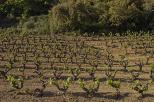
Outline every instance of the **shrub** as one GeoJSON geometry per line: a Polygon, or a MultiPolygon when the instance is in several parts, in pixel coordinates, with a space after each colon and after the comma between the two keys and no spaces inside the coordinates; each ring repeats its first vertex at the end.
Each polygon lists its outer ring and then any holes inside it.
{"type": "Polygon", "coordinates": [[[7,0],[2,4],[0,6],[0,12],[5,16],[9,15],[18,16],[21,14],[22,14],[23,10],[23,8],[24,0],[7,0]]]}
{"type": "MultiPolygon", "coordinates": [[[[149,20],[153,18],[150,17],[152,17],[151,12],[152,12],[151,5],[145,0],[146,1],[140,0],[136,1],[126,0],[120,1],[122,0],[111,0],[113,1],[109,2],[109,22],[112,24],[110,25],[118,28],[128,30],[126,29],[137,30],[141,30],[141,29],[143,30],[148,29],[147,26],[148,24],[148,28],[150,24],[149,20]],[[147,10],[145,9],[150,8],[147,10]],[[146,22],[146,27],[145,25],[146,22]],[[145,5],[146,4],[148,5],[145,5]]],[[[153,4],[152,1],[149,1],[149,2],[153,4]]]]}
{"type": "Polygon", "coordinates": [[[31,15],[35,16],[33,15],[47,14],[50,7],[52,7],[52,3],[53,4],[57,2],[57,0],[6,0],[6,1],[1,3],[0,6],[0,13],[6,16],[8,15],[19,16],[27,16],[31,15]]]}
{"type": "Polygon", "coordinates": [[[53,7],[51,11],[50,12],[50,16],[49,14],[51,21],[51,28],[53,32],[60,32],[75,31],[85,32],[92,31],[97,30],[95,31],[99,30],[95,28],[98,28],[97,19],[98,21],[99,15],[97,14],[97,10],[93,7],[87,4],[82,1],[76,0],[72,0],[74,1],[69,1],[63,2],[53,7]]]}
{"type": "Polygon", "coordinates": [[[49,34],[50,32],[48,20],[48,16],[42,15],[40,16],[35,16],[31,17],[26,20],[22,20],[19,25],[19,29],[20,27],[22,31],[22,34],[49,34]]]}

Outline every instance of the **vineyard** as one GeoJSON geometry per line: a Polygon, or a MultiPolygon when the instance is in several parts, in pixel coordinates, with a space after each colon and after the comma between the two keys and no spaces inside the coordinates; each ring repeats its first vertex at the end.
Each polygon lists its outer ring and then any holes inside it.
{"type": "Polygon", "coordinates": [[[11,35],[0,36],[0,102],[67,102],[85,102],[90,101],[102,102],[107,101],[111,102],[116,101],[125,101],[132,102],[143,101],[152,102],[154,98],[154,36],[149,34],[134,34],[126,36],[114,35],[105,36],[98,37],[79,36],[53,35],[11,35]]]}

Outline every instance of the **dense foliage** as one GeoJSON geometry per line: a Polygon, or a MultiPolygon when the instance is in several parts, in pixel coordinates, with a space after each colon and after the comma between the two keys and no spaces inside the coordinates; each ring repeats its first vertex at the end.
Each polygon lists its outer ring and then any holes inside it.
{"type": "Polygon", "coordinates": [[[128,0],[103,0],[105,1],[99,0],[94,1],[92,0],[75,0],[71,1],[65,0],[65,1],[53,7],[50,14],[51,14],[52,22],[52,27],[54,31],[58,32],[69,31],[73,31],[90,32],[111,31],[131,30],[151,30],[153,25],[153,17],[154,15],[152,11],[154,5],[153,1],[147,0],[146,1],[140,0],[136,1],[128,0]]]}
{"type": "Polygon", "coordinates": [[[27,16],[34,15],[47,14],[49,9],[51,8],[56,1],[57,0],[3,0],[3,2],[1,2],[0,7],[0,14],[1,12],[2,16],[6,16],[11,15],[16,17],[19,16],[27,16]]]}
{"type": "Polygon", "coordinates": [[[154,6],[154,1],[152,0],[98,0],[47,0],[2,0],[0,3],[0,17],[3,18],[7,16],[8,17],[16,17],[14,18],[20,17],[24,18],[26,17],[40,15],[49,13],[50,25],[52,32],[70,32],[74,31],[85,32],[118,32],[130,30],[135,31],[140,31],[140,30],[144,31],[153,30],[154,24],[154,14],[153,10],[154,6]]]}

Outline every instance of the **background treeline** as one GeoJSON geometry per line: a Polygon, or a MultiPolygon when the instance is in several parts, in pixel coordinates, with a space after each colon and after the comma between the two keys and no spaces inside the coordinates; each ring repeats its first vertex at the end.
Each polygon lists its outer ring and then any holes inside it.
{"type": "Polygon", "coordinates": [[[104,32],[121,32],[129,30],[132,31],[152,31],[154,28],[154,0],[1,0],[0,3],[0,26],[4,25],[5,21],[9,21],[10,17],[11,18],[10,22],[13,22],[12,18],[15,19],[19,18],[20,23],[17,24],[26,26],[24,25],[30,26],[29,25],[34,27],[28,27],[31,28],[39,28],[34,26],[39,25],[44,28],[44,24],[46,28],[55,33],[66,32],[70,32],[74,31],[79,32],[93,32],[97,33],[104,32]],[[22,24],[20,24],[21,22],[22,20],[22,24]]]}
{"type": "Polygon", "coordinates": [[[56,1],[58,0],[1,0],[0,3],[1,3],[0,5],[0,9],[1,17],[12,16],[18,17],[31,16],[38,15],[47,14],[49,9],[55,4],[56,4],[56,1]]]}

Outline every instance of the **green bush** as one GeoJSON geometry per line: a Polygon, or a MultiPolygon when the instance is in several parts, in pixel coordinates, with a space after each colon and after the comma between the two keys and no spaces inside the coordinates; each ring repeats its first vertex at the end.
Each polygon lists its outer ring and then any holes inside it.
{"type": "Polygon", "coordinates": [[[59,4],[53,7],[53,8],[50,12],[50,17],[49,17],[52,22],[50,23],[51,25],[51,29],[55,32],[67,32],[71,31],[90,32],[102,32],[106,31],[108,32],[113,31],[118,32],[130,30],[136,31],[145,30],[143,31],[151,30],[153,27],[153,22],[154,15],[152,11],[154,4],[152,0],[142,1],[122,0],[94,0],[96,1],[90,0],[64,0],[60,0],[59,4]]]}
{"type": "Polygon", "coordinates": [[[16,26],[8,27],[3,27],[1,28],[0,26],[0,35],[5,35],[14,34],[18,35],[19,34],[34,34],[32,35],[36,34],[34,35],[39,34],[50,34],[49,24],[48,17],[47,15],[43,15],[39,16],[32,16],[27,19],[24,19],[20,20],[16,26]]]}
{"type": "Polygon", "coordinates": [[[26,20],[22,20],[19,25],[18,28],[21,28],[21,33],[24,34],[50,34],[50,32],[48,20],[48,16],[46,15],[42,15],[40,16],[35,16],[31,17],[26,20]]]}
{"type": "Polygon", "coordinates": [[[149,2],[145,1],[140,1],[142,0],[137,1],[125,0],[114,0],[110,2],[109,3],[109,21],[111,25],[111,26],[119,28],[125,30],[137,30],[137,31],[141,30],[145,30],[149,29],[148,27],[150,26],[150,22],[149,22],[152,17],[153,19],[153,14],[151,14],[152,12],[152,5],[154,6],[152,3],[151,5],[152,1],[149,0],[149,2]]]}
{"type": "Polygon", "coordinates": [[[53,7],[49,15],[51,23],[51,28],[53,32],[59,32],[76,31],[84,32],[93,31],[97,31],[99,26],[98,26],[99,24],[97,22],[99,18],[99,16],[96,9],[92,6],[87,4],[82,1],[78,0],[74,0],[70,1],[66,1],[59,4],[53,7]]]}
{"type": "Polygon", "coordinates": [[[54,3],[56,3],[56,0],[6,0],[6,1],[0,4],[0,13],[4,15],[4,16],[11,15],[16,17],[19,16],[31,16],[43,14],[47,14],[49,9],[51,8],[54,3]]]}
{"type": "MultiPolygon", "coordinates": [[[[30,24],[30,26],[34,25],[34,27],[39,28],[41,28],[39,27],[35,27],[40,24],[37,24],[32,20],[31,22],[31,16],[35,16],[47,14],[49,10],[50,30],[53,32],[82,32],[80,33],[85,32],[96,34],[94,33],[103,32],[124,32],[128,30],[133,31],[145,31],[154,30],[154,0],[4,0],[0,2],[0,27],[12,27],[16,26],[20,17],[24,18],[25,19],[27,23],[25,23],[23,28],[26,29],[33,28],[33,27],[28,27],[30,24]],[[13,23],[13,21],[14,17],[15,19],[13,23]],[[9,19],[7,18],[9,15],[9,19]]],[[[48,21],[48,17],[42,19],[45,19],[40,21],[41,26],[42,27],[44,27],[41,31],[45,32],[42,30],[45,29],[49,29],[48,21]],[[45,23],[41,23],[43,22],[47,22],[47,24],[45,23]]],[[[38,29],[39,31],[37,32],[40,32],[40,29],[38,29]]],[[[32,29],[30,32],[33,31],[32,29]]]]}
{"type": "Polygon", "coordinates": [[[0,6],[0,13],[1,13],[5,16],[9,16],[7,15],[11,16],[9,15],[14,16],[20,16],[24,10],[23,6],[24,8],[24,0],[7,0],[2,4],[0,6]]]}

